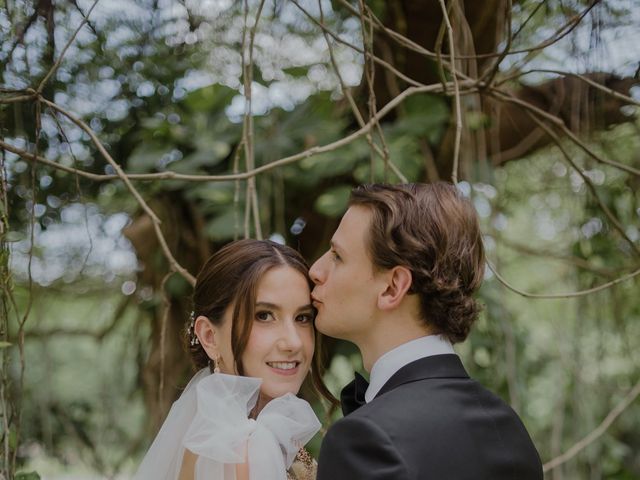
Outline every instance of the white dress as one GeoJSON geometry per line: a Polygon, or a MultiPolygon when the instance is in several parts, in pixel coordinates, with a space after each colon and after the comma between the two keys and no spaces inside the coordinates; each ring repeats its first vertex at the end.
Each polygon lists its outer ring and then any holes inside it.
{"type": "Polygon", "coordinates": [[[264,407],[255,420],[247,418],[257,401],[262,379],[222,374],[210,374],[208,369],[203,369],[194,376],[180,397],[173,405],[163,425],[142,462],[135,476],[134,480],[178,480],[185,448],[197,455],[194,480],[235,480],[235,464],[248,461],[250,480],[286,480],[287,472],[300,448],[310,440],[320,428],[320,423],[308,403],[290,393],[272,400],[264,407]]]}

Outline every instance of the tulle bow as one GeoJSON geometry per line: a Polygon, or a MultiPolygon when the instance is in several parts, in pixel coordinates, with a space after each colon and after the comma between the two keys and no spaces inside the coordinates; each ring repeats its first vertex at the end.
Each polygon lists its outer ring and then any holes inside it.
{"type": "MultiPolygon", "coordinates": [[[[320,424],[309,404],[290,393],[272,400],[264,407],[255,420],[247,418],[258,398],[261,379],[221,374],[207,375],[201,372],[196,375],[179,400],[175,403],[156,440],[149,451],[141,468],[158,443],[168,442],[160,439],[166,426],[172,423],[171,416],[185,420],[184,410],[192,410],[192,418],[183,430],[184,434],[176,447],[180,451],[179,458],[173,458],[172,465],[166,465],[167,473],[160,478],[177,478],[184,449],[188,449],[198,456],[195,474],[195,480],[225,480],[233,476],[233,464],[248,461],[251,480],[286,480],[286,471],[291,465],[299,449],[310,440],[320,428],[320,424]]],[[[165,438],[171,431],[178,433],[176,424],[165,433],[165,438]]],[[[168,448],[162,448],[154,456],[163,451],[168,454],[168,448]]],[[[167,459],[155,458],[161,463],[167,459]]]]}

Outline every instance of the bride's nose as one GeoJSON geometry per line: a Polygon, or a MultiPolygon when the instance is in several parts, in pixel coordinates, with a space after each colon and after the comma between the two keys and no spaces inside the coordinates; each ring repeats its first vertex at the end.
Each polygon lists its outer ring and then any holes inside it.
{"type": "Polygon", "coordinates": [[[282,350],[287,351],[299,351],[302,347],[302,340],[300,333],[296,327],[295,321],[288,321],[282,323],[281,329],[280,336],[278,340],[278,345],[282,350]]]}

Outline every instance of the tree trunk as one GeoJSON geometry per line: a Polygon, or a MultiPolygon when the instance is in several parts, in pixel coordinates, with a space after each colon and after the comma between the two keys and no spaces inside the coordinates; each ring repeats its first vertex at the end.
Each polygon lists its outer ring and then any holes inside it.
{"type": "MultiPolygon", "coordinates": [[[[551,143],[552,139],[539,128],[526,109],[521,106],[496,100],[486,93],[462,96],[463,128],[460,149],[459,178],[466,178],[482,164],[496,166],[527,155],[551,143]],[[471,126],[467,119],[471,117],[478,119],[471,126]]],[[[631,121],[620,110],[624,102],[593,87],[576,77],[558,77],[534,86],[517,84],[507,90],[515,97],[560,118],[573,133],[582,135],[616,124],[631,121]]],[[[494,68],[497,57],[467,58],[476,55],[498,53],[506,38],[508,1],[504,0],[472,1],[453,0],[447,3],[453,28],[457,70],[472,78],[480,78],[485,70],[494,68]]],[[[431,51],[441,51],[443,59],[448,60],[448,40],[439,1],[411,1],[387,2],[382,19],[386,26],[431,51]]],[[[426,84],[441,82],[438,63],[401,45],[385,32],[377,31],[373,48],[377,55],[414,80],[426,84]]],[[[455,113],[452,108],[450,125],[439,144],[426,149],[426,157],[433,149],[433,158],[424,158],[433,165],[432,171],[427,170],[425,180],[450,179],[452,174],[455,137],[455,113]]],[[[376,63],[374,92],[379,110],[408,85],[376,63]]],[[[610,89],[628,95],[631,87],[639,83],[638,78],[621,78],[606,72],[592,72],[584,75],[610,89]]],[[[367,90],[362,87],[360,103],[366,103],[367,90]]],[[[388,116],[385,121],[393,121],[395,116],[388,116]]]]}
{"type": "MultiPolygon", "coordinates": [[[[124,234],[131,242],[136,251],[141,268],[138,279],[139,284],[152,287],[155,294],[155,305],[151,312],[151,349],[141,375],[146,406],[150,415],[151,427],[154,432],[160,427],[172,403],[178,395],[191,370],[190,358],[182,342],[192,306],[190,298],[192,291],[191,286],[176,273],[164,282],[169,269],[154,231],[152,221],[146,214],[142,214],[124,229],[124,234]]],[[[203,221],[195,208],[177,194],[165,194],[154,199],[150,205],[162,222],[162,231],[173,254],[178,262],[195,276],[210,254],[210,247],[204,235],[203,221]]]]}

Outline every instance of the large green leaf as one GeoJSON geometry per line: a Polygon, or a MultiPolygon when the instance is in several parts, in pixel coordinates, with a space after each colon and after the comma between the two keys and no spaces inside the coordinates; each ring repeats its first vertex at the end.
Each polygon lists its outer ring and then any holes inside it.
{"type": "Polygon", "coordinates": [[[242,206],[239,206],[238,211],[235,213],[234,208],[228,208],[223,213],[216,217],[211,221],[207,223],[206,230],[208,237],[215,241],[223,241],[233,239],[236,233],[242,233],[244,219],[242,206]]]}
{"type": "Polygon", "coordinates": [[[352,186],[348,185],[339,185],[328,190],[319,196],[315,201],[314,208],[319,212],[330,217],[338,217],[342,215],[346,209],[352,186]]]}
{"type": "Polygon", "coordinates": [[[15,478],[15,480],[40,480],[41,478],[39,474],[37,472],[33,471],[34,472],[20,472],[16,473],[15,478]]]}
{"type": "Polygon", "coordinates": [[[179,160],[171,165],[171,169],[183,173],[193,173],[203,167],[210,167],[218,164],[230,154],[232,146],[228,143],[214,140],[209,144],[208,148],[199,149],[179,160]]]}
{"type": "Polygon", "coordinates": [[[404,134],[415,136],[426,137],[430,143],[435,144],[439,141],[450,118],[450,109],[445,99],[439,96],[424,94],[426,95],[415,95],[407,99],[404,103],[406,115],[398,119],[392,127],[393,134],[404,134]]]}
{"type": "Polygon", "coordinates": [[[190,92],[182,102],[191,112],[224,112],[225,107],[231,102],[231,100],[238,92],[228,87],[221,85],[211,85],[190,92]]]}
{"type": "Polygon", "coordinates": [[[136,147],[127,160],[127,169],[128,173],[144,173],[157,171],[163,157],[171,152],[172,148],[170,147],[161,147],[154,145],[142,144],[136,147]]]}

